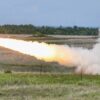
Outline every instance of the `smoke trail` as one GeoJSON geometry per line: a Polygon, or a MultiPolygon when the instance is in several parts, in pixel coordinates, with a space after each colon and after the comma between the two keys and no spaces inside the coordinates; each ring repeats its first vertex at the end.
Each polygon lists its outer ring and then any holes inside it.
{"type": "Polygon", "coordinates": [[[33,42],[28,42],[21,40],[12,39],[6,38],[0,38],[0,46],[11,49],[12,50],[18,51],[18,52],[32,56],[36,57],[38,59],[43,60],[49,62],[58,62],[60,64],[68,66],[66,67],[71,67],[75,66],[76,68],[76,72],[79,73],[81,72],[85,74],[100,74],[100,45],[99,43],[95,45],[93,49],[89,50],[88,49],[80,48],[70,47],[66,45],[56,45],[43,43],[33,42]]]}

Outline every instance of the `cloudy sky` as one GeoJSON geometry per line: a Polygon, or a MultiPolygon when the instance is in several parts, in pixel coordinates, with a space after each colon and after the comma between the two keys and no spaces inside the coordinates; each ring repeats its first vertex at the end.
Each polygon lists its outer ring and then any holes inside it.
{"type": "Polygon", "coordinates": [[[0,0],[0,24],[31,24],[41,26],[41,25],[58,26],[62,25],[63,26],[75,26],[73,25],[81,26],[98,27],[100,27],[100,0],[0,0]]]}

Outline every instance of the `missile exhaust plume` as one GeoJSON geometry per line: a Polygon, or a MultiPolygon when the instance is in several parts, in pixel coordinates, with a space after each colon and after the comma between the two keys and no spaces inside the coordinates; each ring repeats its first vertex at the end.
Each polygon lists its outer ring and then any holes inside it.
{"type": "Polygon", "coordinates": [[[93,49],[90,50],[82,48],[70,47],[67,45],[60,45],[50,44],[35,42],[20,40],[13,39],[7,38],[0,38],[0,46],[16,51],[21,53],[36,57],[37,59],[46,61],[47,62],[57,62],[62,65],[64,65],[68,67],[74,67],[72,66],[76,67],[76,71],[77,73],[81,73],[81,72],[85,74],[100,74],[100,45],[99,43],[95,45],[93,49]]]}

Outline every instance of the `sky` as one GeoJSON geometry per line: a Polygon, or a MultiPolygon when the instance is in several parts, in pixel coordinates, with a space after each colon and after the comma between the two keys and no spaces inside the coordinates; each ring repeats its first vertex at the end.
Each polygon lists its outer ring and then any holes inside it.
{"type": "Polygon", "coordinates": [[[0,0],[0,25],[7,24],[32,24],[38,26],[46,25],[51,26],[72,26],[76,25],[78,26],[93,27],[100,27],[100,0],[0,0]]]}

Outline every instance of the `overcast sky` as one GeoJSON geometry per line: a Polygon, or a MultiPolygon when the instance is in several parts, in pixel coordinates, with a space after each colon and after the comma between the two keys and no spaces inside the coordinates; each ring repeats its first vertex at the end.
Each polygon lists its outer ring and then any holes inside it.
{"type": "Polygon", "coordinates": [[[0,0],[0,24],[28,24],[39,25],[39,26],[43,25],[56,26],[61,26],[59,25],[66,26],[75,26],[73,25],[81,26],[98,27],[100,27],[100,0],[0,0]]]}

